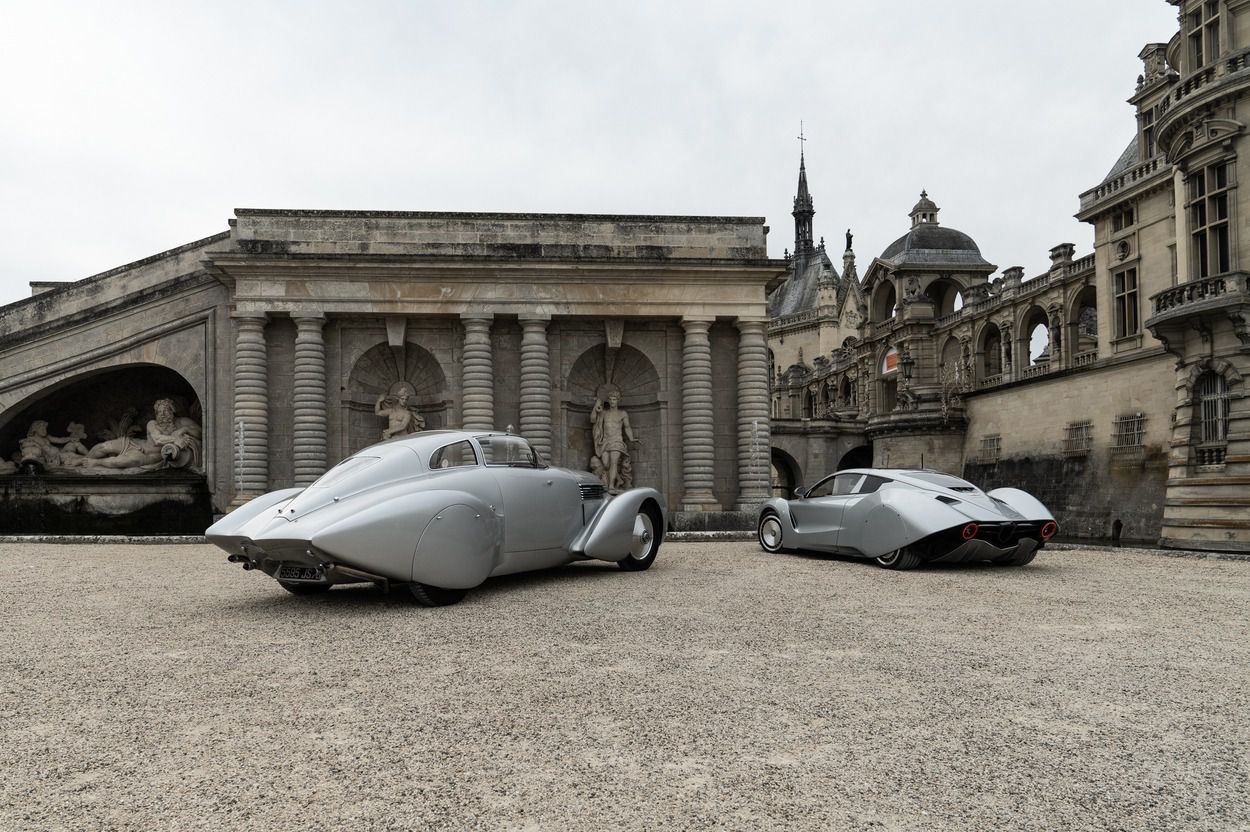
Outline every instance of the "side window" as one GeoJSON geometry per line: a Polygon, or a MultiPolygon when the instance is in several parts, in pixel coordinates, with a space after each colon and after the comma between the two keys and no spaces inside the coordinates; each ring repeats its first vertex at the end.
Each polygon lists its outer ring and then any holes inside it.
{"type": "Polygon", "coordinates": [[[519,436],[505,435],[475,437],[482,449],[485,463],[489,465],[532,468],[538,468],[537,454],[525,439],[519,436]]]}
{"type": "Polygon", "coordinates": [[[833,495],[835,496],[852,494],[857,483],[865,476],[861,474],[841,474],[834,477],[834,482],[833,495]]]}
{"type": "Polygon", "coordinates": [[[833,492],[834,478],[830,477],[814,485],[805,496],[808,498],[829,497],[833,492]]]}
{"type": "Polygon", "coordinates": [[[890,482],[890,480],[882,477],[871,475],[865,475],[864,481],[858,488],[857,493],[862,494],[867,494],[875,492],[884,484],[890,482]]]}
{"type": "Polygon", "coordinates": [[[465,440],[440,448],[431,456],[430,463],[431,470],[454,467],[473,466],[477,464],[476,454],[470,442],[465,440]]]}

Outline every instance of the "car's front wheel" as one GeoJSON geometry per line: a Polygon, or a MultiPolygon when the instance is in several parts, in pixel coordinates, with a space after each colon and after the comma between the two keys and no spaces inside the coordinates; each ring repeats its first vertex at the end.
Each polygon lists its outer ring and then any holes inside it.
{"type": "Polygon", "coordinates": [[[783,551],[783,529],[778,515],[770,511],[760,518],[757,531],[759,543],[764,550],[771,553],[777,553],[783,551]]]}
{"type": "Polygon", "coordinates": [[[880,557],[876,558],[877,563],[884,568],[898,570],[912,569],[919,565],[921,561],[920,555],[908,547],[903,547],[880,557]]]}
{"type": "Polygon", "coordinates": [[[648,569],[655,561],[661,542],[657,530],[658,523],[655,514],[647,508],[641,508],[636,516],[630,540],[630,551],[617,565],[626,571],[642,571],[648,569]]]}
{"type": "Polygon", "coordinates": [[[278,582],[281,587],[292,594],[299,595],[310,595],[319,594],[328,591],[331,585],[329,584],[307,583],[298,583],[279,580],[278,582]]]}
{"type": "Polygon", "coordinates": [[[436,607],[454,604],[462,600],[466,593],[466,589],[454,589],[437,587],[417,582],[413,582],[408,585],[411,593],[418,604],[428,607],[436,607]]]}

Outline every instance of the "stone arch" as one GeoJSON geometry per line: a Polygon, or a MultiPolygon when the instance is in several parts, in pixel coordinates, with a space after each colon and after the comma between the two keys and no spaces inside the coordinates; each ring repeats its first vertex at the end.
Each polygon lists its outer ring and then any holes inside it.
{"type": "Polygon", "coordinates": [[[772,497],[793,498],[794,489],[802,482],[802,472],[798,464],[792,456],[779,448],[773,447],[770,454],[771,460],[770,480],[772,497]]]}
{"type": "Polygon", "coordinates": [[[978,333],[976,340],[976,357],[978,377],[983,380],[992,377],[1000,375],[1004,372],[1002,358],[1002,333],[999,327],[993,321],[986,321],[978,333]]]}
{"type": "Polygon", "coordinates": [[[666,410],[660,399],[661,380],[654,364],[642,351],[626,343],[612,351],[603,343],[586,348],[572,363],[565,386],[568,394],[564,407],[565,441],[552,451],[563,456],[558,463],[571,468],[587,470],[594,452],[590,414],[598,397],[605,397],[612,386],[620,392],[620,407],[628,413],[633,432],[643,442],[631,449],[634,483],[664,489],[665,481],[662,457],[667,435],[666,410]]]}
{"type": "Polygon", "coordinates": [[[897,304],[897,295],[894,283],[891,279],[885,278],[880,281],[873,291],[872,296],[871,316],[872,323],[880,323],[893,319],[895,315],[895,308],[897,304]]]}
{"type": "Polygon", "coordinates": [[[1233,387],[1243,384],[1243,377],[1233,364],[1222,358],[1205,358],[1199,361],[1189,365],[1183,372],[1178,374],[1178,382],[1176,386],[1178,393],[1178,406],[1187,406],[1193,404],[1193,394],[1196,383],[1203,373],[1209,371],[1224,377],[1231,395],[1233,387]]]}
{"type": "Polygon", "coordinates": [[[963,306],[963,293],[964,287],[957,281],[949,277],[940,277],[928,284],[924,291],[934,304],[934,313],[938,318],[952,313],[963,306]]]}
{"type": "Polygon", "coordinates": [[[1095,286],[1089,285],[1083,287],[1072,296],[1065,314],[1065,322],[1070,332],[1069,348],[1076,355],[1097,350],[1098,340],[1098,314],[1097,291],[1095,286]]]}
{"type": "Polygon", "coordinates": [[[422,346],[410,341],[399,347],[392,347],[385,343],[378,343],[363,353],[352,367],[343,401],[345,427],[349,453],[380,441],[384,420],[374,412],[378,396],[389,392],[393,386],[401,382],[411,385],[413,391],[409,404],[417,409],[425,419],[425,429],[440,429],[450,427],[451,402],[446,376],[436,357],[422,346]]]}
{"type": "Polygon", "coordinates": [[[854,468],[872,468],[872,455],[873,455],[871,443],[853,447],[841,456],[835,470],[839,471],[854,468]]]}
{"type": "MultiPolygon", "coordinates": [[[[1017,320],[1016,332],[1019,338],[1019,347],[1016,352],[1021,356],[1028,356],[1030,365],[1044,363],[1050,360],[1051,351],[1050,332],[1050,316],[1046,309],[1035,304],[1024,310],[1017,320]],[[1036,345],[1034,343],[1034,334],[1040,326],[1044,331],[1045,338],[1044,345],[1039,333],[1036,345]]],[[[1025,366],[1021,357],[1021,367],[1025,366]]]]}
{"type": "Polygon", "coordinates": [[[191,383],[178,371],[162,365],[147,363],[135,363],[90,370],[62,379],[27,396],[0,415],[0,459],[8,460],[17,449],[17,441],[25,436],[32,422],[38,420],[47,421],[50,435],[65,436],[68,423],[72,421],[82,425],[87,434],[83,442],[87,447],[123,435],[131,424],[141,429],[154,417],[153,405],[157,399],[166,398],[173,400],[177,415],[189,417],[204,427],[203,405],[191,383]]]}

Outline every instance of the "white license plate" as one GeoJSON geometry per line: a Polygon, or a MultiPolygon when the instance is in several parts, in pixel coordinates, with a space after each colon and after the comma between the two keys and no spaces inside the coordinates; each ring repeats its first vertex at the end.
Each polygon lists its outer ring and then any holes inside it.
{"type": "Polygon", "coordinates": [[[319,567],[307,566],[292,564],[284,564],[280,566],[276,577],[281,580],[290,581],[324,582],[325,578],[324,571],[319,567]]]}

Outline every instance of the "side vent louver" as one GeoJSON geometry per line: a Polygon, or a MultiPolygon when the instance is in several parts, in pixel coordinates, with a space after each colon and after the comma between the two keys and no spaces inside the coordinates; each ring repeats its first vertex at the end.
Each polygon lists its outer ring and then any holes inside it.
{"type": "Polygon", "coordinates": [[[956,504],[960,502],[958,499],[953,498],[943,495],[937,495],[936,499],[946,504],[956,504]]]}
{"type": "Polygon", "coordinates": [[[603,485],[598,483],[582,483],[579,485],[583,501],[602,499],[606,490],[603,485]]]}

